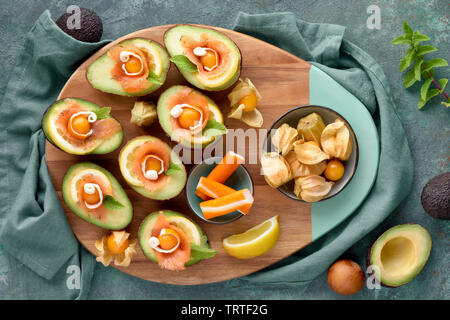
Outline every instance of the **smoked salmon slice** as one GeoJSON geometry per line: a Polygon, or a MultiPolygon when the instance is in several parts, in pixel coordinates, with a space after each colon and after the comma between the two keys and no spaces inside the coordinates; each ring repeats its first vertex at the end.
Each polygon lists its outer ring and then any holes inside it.
{"type": "Polygon", "coordinates": [[[176,250],[170,253],[161,253],[154,249],[154,253],[158,261],[159,266],[164,269],[171,270],[185,270],[185,263],[190,260],[191,253],[191,249],[189,240],[185,233],[179,228],[169,223],[165,217],[163,212],[160,212],[153,228],[152,232],[152,236],[158,237],[160,233],[162,228],[168,228],[172,229],[178,233],[180,240],[180,244],[176,250]]]}
{"type": "Polygon", "coordinates": [[[110,184],[105,183],[105,181],[98,177],[93,174],[87,174],[82,177],[79,183],[79,187],[77,189],[77,193],[80,207],[84,208],[88,215],[92,215],[100,220],[104,220],[106,217],[107,209],[103,203],[98,207],[94,209],[88,208],[82,198],[83,190],[85,184],[90,183],[97,184],[104,196],[108,195],[113,196],[112,188],[110,184]]]}
{"type": "Polygon", "coordinates": [[[168,177],[164,174],[168,170],[169,166],[170,158],[169,152],[161,141],[157,140],[153,140],[145,143],[139,147],[134,153],[133,165],[133,169],[137,176],[139,180],[143,183],[145,188],[152,192],[159,189],[160,187],[164,186],[166,181],[168,177]],[[164,164],[164,173],[159,175],[157,180],[150,180],[145,177],[142,168],[142,163],[144,159],[147,155],[155,155],[162,159],[164,164]]]}
{"type": "Polygon", "coordinates": [[[113,118],[108,118],[95,121],[92,125],[92,134],[88,138],[81,140],[71,135],[67,129],[67,125],[72,115],[73,115],[79,112],[84,112],[89,111],[82,108],[76,101],[70,99],[66,99],[65,103],[68,107],[62,111],[58,116],[56,120],[56,125],[64,138],[74,145],[78,147],[82,147],[89,148],[101,140],[105,139],[113,135],[122,130],[122,128],[119,122],[113,118]]]}

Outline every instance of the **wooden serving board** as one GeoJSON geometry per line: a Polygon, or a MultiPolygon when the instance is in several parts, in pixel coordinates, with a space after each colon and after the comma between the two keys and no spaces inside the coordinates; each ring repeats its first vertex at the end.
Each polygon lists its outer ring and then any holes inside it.
{"type": "MultiPolygon", "coordinates": [[[[202,261],[179,272],[161,270],[158,265],[148,260],[139,247],[130,266],[126,268],[118,267],[123,272],[151,281],[174,284],[190,285],[217,282],[247,275],[264,268],[292,254],[312,241],[311,208],[309,204],[291,200],[285,197],[278,191],[268,186],[260,172],[259,164],[246,164],[255,184],[255,202],[250,214],[230,224],[220,225],[210,224],[202,221],[190,212],[183,193],[173,199],[166,201],[151,200],[140,195],[130,188],[121,175],[118,164],[118,156],[120,148],[109,154],[101,155],[76,156],[67,154],[46,142],[46,160],[51,177],[62,204],[69,223],[77,239],[94,255],[98,254],[93,242],[109,232],[84,221],[73,213],[63,201],[61,190],[63,177],[71,165],[81,161],[92,161],[111,171],[124,188],[133,204],[134,214],[132,222],[126,229],[136,240],[139,225],[148,214],[161,209],[170,209],[187,215],[200,225],[208,237],[212,248],[219,251],[214,258],[202,261]],[[279,215],[280,229],[280,237],[275,247],[260,257],[248,260],[240,260],[227,255],[222,246],[222,239],[232,234],[240,233],[275,215],[279,215]]],[[[258,107],[264,118],[263,128],[268,129],[273,122],[285,112],[296,106],[309,104],[309,78],[310,64],[281,49],[257,39],[234,31],[213,27],[235,41],[242,53],[241,78],[249,77],[263,96],[258,107]]],[[[120,38],[101,49],[83,63],[74,73],[61,91],[59,98],[74,97],[87,99],[101,106],[111,106],[113,116],[122,124],[124,131],[124,144],[130,139],[140,135],[151,135],[159,137],[173,146],[174,144],[165,134],[157,122],[147,129],[130,124],[130,112],[135,100],[156,101],[162,91],[175,84],[187,84],[173,64],[169,71],[167,81],[161,89],[145,97],[136,98],[122,97],[101,92],[91,87],[86,78],[86,70],[93,61],[117,43],[128,38],[139,37],[148,38],[162,44],[164,32],[172,26],[166,25],[141,30],[120,38]]],[[[225,117],[229,111],[229,103],[227,97],[230,90],[214,93],[205,92],[219,105],[223,113],[226,126],[231,129],[250,129],[243,122],[225,117]]],[[[240,152],[245,152],[247,160],[259,150],[258,146],[245,144],[246,150],[234,150],[240,152]]],[[[192,166],[186,165],[188,172],[192,166]]]]}

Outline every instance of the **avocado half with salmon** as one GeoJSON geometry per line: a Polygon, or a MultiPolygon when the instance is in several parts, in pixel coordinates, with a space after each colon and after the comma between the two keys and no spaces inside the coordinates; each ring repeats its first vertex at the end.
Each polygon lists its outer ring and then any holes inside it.
{"type": "Polygon", "coordinates": [[[153,92],[160,88],[165,81],[170,65],[169,56],[163,47],[159,44],[151,40],[143,38],[132,38],[121,42],[97,59],[88,67],[86,75],[88,82],[95,88],[104,92],[124,96],[142,96],[153,92]]]}
{"type": "Polygon", "coordinates": [[[239,78],[241,66],[241,54],[239,48],[230,38],[216,30],[189,25],[177,25],[166,32],[164,38],[165,45],[171,57],[171,61],[174,62],[181,73],[186,80],[199,89],[210,91],[218,91],[227,89],[235,83],[239,78]]]}
{"type": "Polygon", "coordinates": [[[165,200],[170,199],[178,195],[183,189],[186,183],[187,175],[184,165],[176,153],[165,143],[156,137],[150,136],[139,136],[129,141],[121,150],[119,157],[119,166],[122,174],[127,183],[137,192],[146,197],[157,200],[165,200]]]}
{"type": "Polygon", "coordinates": [[[131,222],[133,215],[133,210],[132,205],[127,195],[119,183],[111,173],[103,168],[91,162],[81,162],[70,167],[63,180],[62,188],[62,192],[64,200],[71,210],[82,219],[99,227],[112,230],[120,230],[124,228],[131,222]]]}
{"type": "Polygon", "coordinates": [[[223,123],[223,116],[220,109],[215,102],[205,95],[198,91],[187,86],[177,85],[169,88],[160,95],[157,105],[157,112],[159,121],[162,128],[169,136],[173,140],[187,147],[200,148],[206,146],[222,135],[227,133],[227,129],[223,123]]]}
{"type": "Polygon", "coordinates": [[[145,218],[141,224],[139,230],[138,235],[141,248],[148,259],[159,264],[160,268],[171,270],[181,270],[202,260],[215,256],[217,251],[210,249],[207,236],[195,222],[180,213],[168,210],[163,210],[152,213],[145,218]]]}
{"type": "Polygon", "coordinates": [[[110,115],[110,108],[105,107],[103,108],[87,100],[76,98],[64,98],[53,103],[46,111],[42,119],[42,127],[47,140],[60,149],[70,154],[80,155],[91,154],[105,154],[113,151],[121,145],[123,138],[123,131],[119,122],[110,115]]]}
{"type": "Polygon", "coordinates": [[[367,261],[367,266],[374,266],[375,276],[384,286],[397,287],[409,282],[417,276],[424,267],[430,255],[432,244],[432,240],[430,235],[426,228],[418,224],[412,223],[408,223],[395,226],[385,231],[373,244],[368,252],[367,261]]]}

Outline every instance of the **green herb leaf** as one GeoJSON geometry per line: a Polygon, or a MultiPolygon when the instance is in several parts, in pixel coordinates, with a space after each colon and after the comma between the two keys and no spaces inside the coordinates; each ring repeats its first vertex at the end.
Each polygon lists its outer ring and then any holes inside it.
{"type": "Polygon", "coordinates": [[[448,82],[448,79],[440,79],[439,81],[441,85],[441,88],[440,93],[444,92],[446,86],[448,82]]]}
{"type": "Polygon", "coordinates": [[[404,56],[401,60],[399,66],[399,70],[402,71],[406,70],[411,64],[414,59],[416,58],[414,48],[409,48],[411,49],[408,49],[404,56]]]}
{"type": "Polygon", "coordinates": [[[420,61],[416,61],[415,65],[414,66],[414,76],[417,81],[420,81],[421,79],[421,66],[423,62],[421,59],[420,61]]]}
{"type": "Polygon", "coordinates": [[[191,256],[189,261],[189,265],[191,265],[196,263],[202,260],[214,257],[217,253],[217,251],[203,246],[201,246],[191,242],[190,244],[191,250],[191,256]]]}
{"type": "Polygon", "coordinates": [[[208,120],[204,129],[203,130],[202,135],[212,137],[210,136],[215,136],[222,135],[227,133],[227,129],[222,123],[218,122],[215,120],[208,120]]]}
{"type": "Polygon", "coordinates": [[[418,108],[419,110],[423,108],[423,107],[426,103],[426,100],[421,97],[418,101],[418,108]]]}
{"type": "Polygon", "coordinates": [[[104,198],[103,203],[107,209],[112,210],[116,210],[120,209],[124,207],[121,203],[111,196],[110,195],[106,195],[104,198]]]}
{"type": "Polygon", "coordinates": [[[425,101],[427,94],[428,91],[431,83],[432,83],[432,79],[430,78],[428,78],[423,84],[421,88],[421,99],[423,99],[425,101]]]}
{"type": "Polygon", "coordinates": [[[155,74],[152,70],[149,70],[149,76],[148,74],[147,80],[149,80],[149,81],[154,83],[158,85],[162,84],[161,78],[155,74]]]}
{"type": "Polygon", "coordinates": [[[432,52],[437,51],[437,48],[433,47],[435,46],[427,45],[422,45],[417,48],[417,52],[416,55],[418,56],[422,56],[428,53],[432,52]]]}
{"type": "Polygon", "coordinates": [[[440,103],[444,105],[447,107],[450,107],[450,103],[448,102],[443,101],[443,102],[440,103]]]}
{"type": "Polygon", "coordinates": [[[448,64],[446,60],[441,58],[434,58],[436,59],[431,59],[423,63],[426,67],[425,71],[429,71],[431,68],[442,67],[448,66],[448,64]]]}
{"type": "Polygon", "coordinates": [[[403,29],[404,33],[408,35],[412,35],[413,34],[413,30],[412,29],[409,25],[406,20],[404,20],[403,25],[403,29]]]}
{"type": "Polygon", "coordinates": [[[197,70],[197,66],[192,62],[184,55],[176,55],[170,58],[170,60],[181,70],[191,72],[196,72],[197,70]]]}
{"type": "Polygon", "coordinates": [[[181,170],[183,169],[179,166],[175,164],[171,161],[169,163],[169,167],[165,174],[166,175],[172,175],[181,170]]]}
{"type": "Polygon", "coordinates": [[[97,116],[97,120],[100,120],[108,118],[110,114],[111,108],[112,107],[104,107],[93,111],[96,115],[97,116]]]}
{"type": "Polygon", "coordinates": [[[409,40],[405,35],[400,35],[392,40],[391,43],[393,45],[406,44],[410,44],[411,42],[410,38],[409,40]]]}
{"type": "Polygon", "coordinates": [[[413,45],[417,45],[421,42],[430,40],[431,39],[427,36],[422,34],[419,30],[415,30],[413,33],[412,40],[413,38],[413,45]]]}
{"type": "Polygon", "coordinates": [[[408,71],[408,72],[405,76],[404,81],[403,83],[405,88],[408,88],[412,86],[416,81],[414,68],[413,68],[408,71]]]}

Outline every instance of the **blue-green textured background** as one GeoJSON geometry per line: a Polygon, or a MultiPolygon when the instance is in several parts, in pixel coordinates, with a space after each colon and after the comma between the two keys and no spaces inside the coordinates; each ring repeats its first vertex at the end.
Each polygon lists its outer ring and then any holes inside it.
{"type": "MultiPolygon", "coordinates": [[[[390,39],[400,34],[402,21],[406,19],[413,28],[417,28],[430,37],[439,51],[428,56],[450,59],[449,24],[450,4],[448,0],[326,0],[285,1],[251,0],[234,1],[220,0],[86,1],[60,1],[2,0],[0,4],[0,53],[2,60],[0,67],[0,99],[3,94],[18,53],[21,49],[25,34],[44,10],[49,9],[55,19],[65,11],[68,5],[74,4],[94,10],[101,16],[104,26],[104,39],[113,39],[137,30],[156,25],[175,23],[199,23],[231,28],[238,12],[265,13],[280,11],[292,11],[301,19],[312,22],[341,24],[347,27],[345,37],[373,56],[379,63],[388,77],[400,117],[407,133],[415,164],[414,186],[409,196],[381,225],[351,248],[346,255],[364,266],[364,261],[367,250],[376,237],[388,228],[399,223],[412,222],[420,223],[429,229],[433,242],[433,249],[429,261],[420,275],[410,283],[398,288],[383,288],[379,290],[364,289],[354,296],[348,297],[338,296],[327,287],[326,272],[303,288],[295,284],[285,285],[262,285],[237,279],[229,282],[199,286],[172,286],[159,284],[151,288],[147,282],[122,273],[114,268],[105,268],[97,263],[88,299],[262,299],[450,299],[449,277],[450,255],[449,222],[431,218],[424,211],[420,202],[420,194],[423,187],[430,178],[449,170],[450,154],[450,110],[439,104],[439,97],[421,111],[417,110],[418,84],[406,90],[402,86],[402,75],[398,70],[398,63],[406,47],[390,46],[390,39]],[[373,3],[381,8],[381,30],[369,30],[365,22],[369,16],[367,9],[373,3]]],[[[0,299],[9,299],[7,262],[0,245],[0,299]]],[[[437,73],[438,77],[449,76],[449,68],[440,68],[437,73]]]]}

